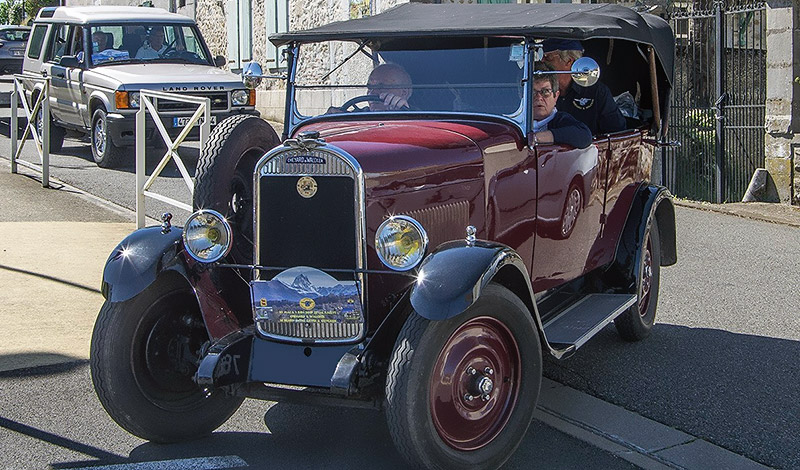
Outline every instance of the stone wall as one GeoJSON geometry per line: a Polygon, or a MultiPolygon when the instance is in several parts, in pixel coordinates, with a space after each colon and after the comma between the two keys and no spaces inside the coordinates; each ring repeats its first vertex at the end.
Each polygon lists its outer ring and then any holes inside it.
{"type": "Polygon", "coordinates": [[[765,136],[765,166],[775,183],[781,202],[800,204],[800,143],[800,81],[796,80],[800,75],[800,0],[774,0],[767,2],[767,84],[765,136]]]}

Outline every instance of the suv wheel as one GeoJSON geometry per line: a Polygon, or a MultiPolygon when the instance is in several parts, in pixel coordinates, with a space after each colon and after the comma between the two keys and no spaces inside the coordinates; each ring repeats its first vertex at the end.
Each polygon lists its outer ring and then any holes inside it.
{"type": "Polygon", "coordinates": [[[114,145],[113,141],[108,133],[107,120],[107,113],[103,108],[99,108],[94,111],[92,119],[91,137],[92,151],[94,160],[99,167],[106,168],[118,167],[122,159],[123,149],[114,145]]]}
{"type": "Polygon", "coordinates": [[[431,321],[411,312],[395,343],[386,380],[386,414],[390,432],[399,451],[415,468],[465,468],[492,469],[500,467],[519,445],[529,426],[535,409],[541,383],[542,359],[539,335],[528,310],[519,298],[507,289],[497,284],[490,284],[468,311],[447,320],[431,321]]]}
{"type": "MultiPolygon", "coordinates": [[[[49,132],[50,152],[59,152],[62,148],[66,130],[54,123],[51,116],[49,124],[50,127],[49,132]]],[[[36,126],[37,132],[41,140],[44,128],[43,117],[43,112],[40,108],[36,116],[36,126]]]]}
{"type": "Polygon", "coordinates": [[[280,143],[278,136],[269,123],[258,117],[243,114],[227,118],[215,127],[202,149],[197,163],[193,201],[194,209],[213,209],[225,216],[231,223],[236,236],[229,256],[236,263],[247,264],[252,262],[253,250],[253,241],[248,234],[252,234],[253,220],[253,171],[258,160],[268,151],[280,143]]]}

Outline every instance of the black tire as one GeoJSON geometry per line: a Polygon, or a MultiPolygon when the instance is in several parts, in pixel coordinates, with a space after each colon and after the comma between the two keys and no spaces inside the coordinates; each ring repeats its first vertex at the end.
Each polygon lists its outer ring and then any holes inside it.
{"type": "Polygon", "coordinates": [[[104,108],[99,108],[94,111],[92,118],[92,125],[90,133],[92,151],[93,159],[98,166],[104,168],[114,168],[121,165],[124,153],[124,147],[117,147],[108,133],[107,120],[107,114],[104,108]]]}
{"type": "Polygon", "coordinates": [[[639,264],[634,271],[637,276],[636,286],[637,302],[629,309],[615,319],[615,325],[621,337],[627,341],[638,341],[647,337],[654,326],[660,281],[660,239],[656,220],[652,218],[650,222],[643,241],[640,247],[639,264]]]}
{"type": "Polygon", "coordinates": [[[467,312],[444,321],[431,321],[411,312],[395,343],[387,375],[386,388],[386,416],[391,434],[398,450],[413,467],[431,469],[467,468],[472,469],[492,469],[500,467],[511,455],[524,437],[533,416],[541,384],[542,356],[538,332],[528,310],[519,298],[502,286],[491,283],[467,312]],[[492,388],[485,402],[479,389],[485,378],[489,378],[492,388]],[[460,354],[462,345],[467,354],[460,354]],[[469,410],[472,414],[463,414],[463,410],[469,410]],[[483,418],[473,419],[484,412],[483,418]],[[480,330],[482,335],[471,335],[480,330]]]}
{"type": "MultiPolygon", "coordinates": [[[[61,151],[66,133],[66,129],[55,124],[53,121],[51,115],[49,125],[50,125],[49,134],[50,152],[57,152],[61,151]]],[[[43,132],[43,112],[40,108],[36,116],[36,126],[37,132],[41,140],[43,132]]],[[[37,98],[34,98],[34,103],[35,101],[37,98]]]]}
{"type": "Polygon", "coordinates": [[[192,291],[185,282],[170,281],[157,283],[129,301],[104,304],[96,321],[91,342],[90,363],[92,380],[99,400],[113,420],[133,435],[155,442],[177,442],[205,436],[222,424],[238,409],[244,398],[228,397],[217,391],[207,398],[193,381],[199,349],[208,338],[192,291]]]}
{"type": "Polygon", "coordinates": [[[229,256],[233,262],[244,264],[253,263],[253,171],[258,160],[268,151],[280,143],[278,136],[272,127],[264,120],[254,116],[242,114],[230,117],[218,124],[212,131],[206,143],[201,149],[196,170],[193,204],[195,210],[204,209],[213,209],[225,216],[231,223],[234,232],[233,245],[229,256]]]}

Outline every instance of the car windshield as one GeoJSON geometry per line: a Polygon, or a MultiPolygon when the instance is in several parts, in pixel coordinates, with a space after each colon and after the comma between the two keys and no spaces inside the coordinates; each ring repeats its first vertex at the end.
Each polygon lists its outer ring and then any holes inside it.
{"type": "Polygon", "coordinates": [[[295,103],[299,119],[325,114],[347,112],[352,113],[376,111],[409,112],[461,112],[500,115],[521,122],[523,90],[524,42],[521,38],[475,38],[468,40],[437,41],[436,48],[417,40],[383,41],[380,46],[339,41],[303,45],[299,50],[295,84],[295,103]]]}
{"type": "Polygon", "coordinates": [[[181,63],[193,63],[213,66],[202,43],[199,32],[194,25],[157,23],[146,23],[135,25],[99,25],[90,27],[91,49],[91,66],[123,62],[147,62],[151,61],[181,63]]]}
{"type": "Polygon", "coordinates": [[[0,40],[5,41],[27,41],[30,31],[29,29],[5,29],[0,32],[0,40]]]}

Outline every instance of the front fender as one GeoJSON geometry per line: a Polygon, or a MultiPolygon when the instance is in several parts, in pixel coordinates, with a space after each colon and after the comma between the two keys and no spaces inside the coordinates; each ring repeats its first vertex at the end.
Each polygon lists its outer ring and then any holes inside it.
{"type": "Polygon", "coordinates": [[[173,227],[169,233],[164,234],[159,226],[140,229],[130,234],[113,250],[106,263],[103,274],[102,291],[105,298],[111,302],[120,302],[128,300],[146,289],[163,271],[174,270],[186,277],[187,269],[184,258],[179,254],[183,250],[182,239],[182,229],[173,227]]]}
{"type": "Polygon", "coordinates": [[[444,320],[455,316],[467,310],[480,296],[482,290],[504,267],[509,266],[519,271],[519,275],[527,281],[527,292],[520,296],[527,305],[532,305],[532,294],[527,269],[519,255],[508,246],[492,242],[478,241],[471,243],[464,241],[452,241],[441,245],[422,262],[417,279],[410,292],[410,303],[418,314],[430,320],[444,320]]]}

